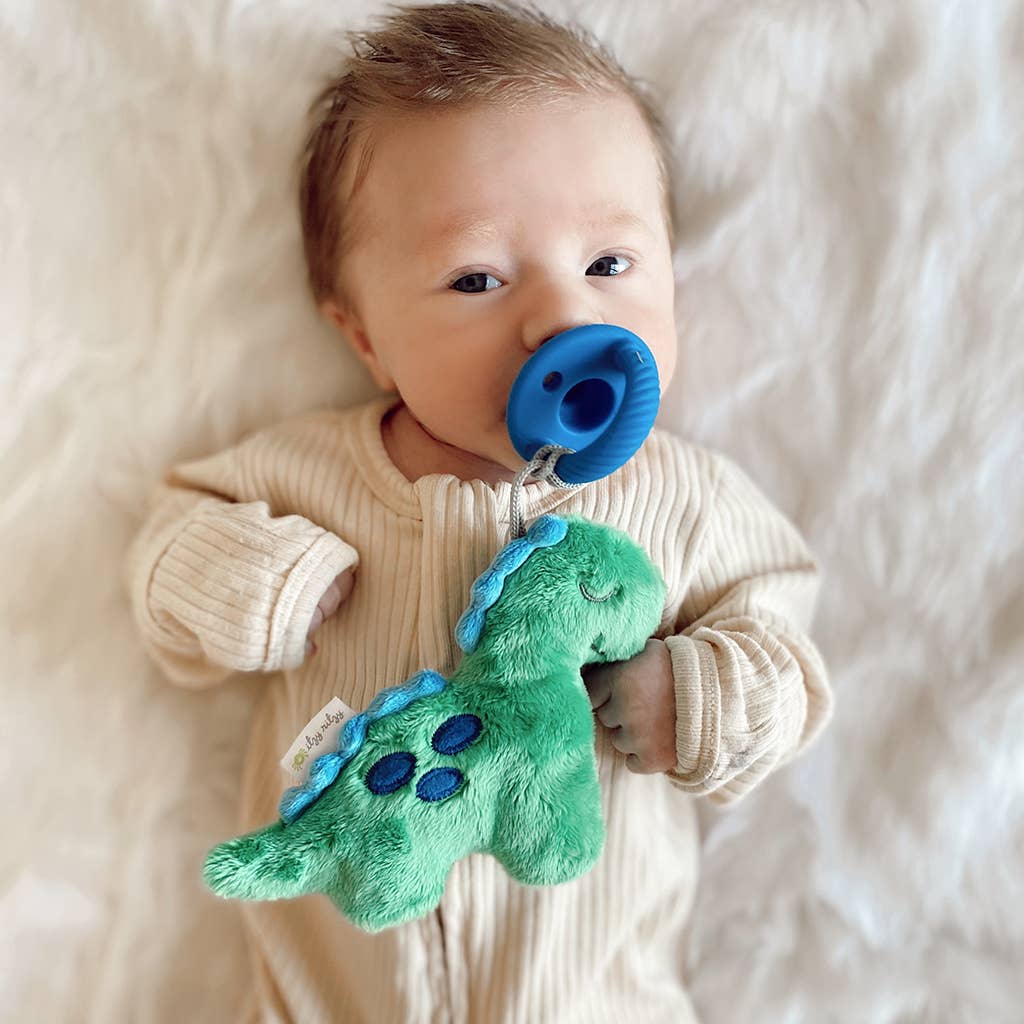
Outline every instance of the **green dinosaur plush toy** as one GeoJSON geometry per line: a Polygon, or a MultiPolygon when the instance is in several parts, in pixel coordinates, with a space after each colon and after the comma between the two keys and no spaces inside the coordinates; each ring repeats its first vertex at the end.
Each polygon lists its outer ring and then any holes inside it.
{"type": "Polygon", "coordinates": [[[525,535],[507,544],[471,587],[471,603],[457,624],[456,638],[465,655],[449,680],[428,669],[377,695],[368,709],[345,724],[337,751],[315,759],[307,782],[284,793],[278,823],[216,846],[207,857],[203,876],[212,891],[224,897],[263,901],[324,892],[354,924],[371,933],[422,916],[438,906],[451,865],[472,852],[490,852],[521,884],[561,884],[588,872],[602,852],[604,837],[591,708],[580,670],[587,663],[626,660],[638,653],[659,624],[667,588],[645,552],[622,531],[578,517],[548,514],[537,518],[525,535]]]}

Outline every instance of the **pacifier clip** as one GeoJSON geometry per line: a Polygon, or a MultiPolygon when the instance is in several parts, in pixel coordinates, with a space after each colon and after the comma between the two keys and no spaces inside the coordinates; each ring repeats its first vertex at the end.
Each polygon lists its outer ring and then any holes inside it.
{"type": "Polygon", "coordinates": [[[521,498],[525,480],[529,478],[548,481],[557,488],[568,490],[578,490],[584,483],[567,483],[560,478],[555,471],[557,460],[564,454],[574,454],[574,449],[555,444],[547,444],[538,449],[528,463],[520,470],[512,484],[510,496],[509,541],[521,538],[526,533],[521,510],[521,498]]]}

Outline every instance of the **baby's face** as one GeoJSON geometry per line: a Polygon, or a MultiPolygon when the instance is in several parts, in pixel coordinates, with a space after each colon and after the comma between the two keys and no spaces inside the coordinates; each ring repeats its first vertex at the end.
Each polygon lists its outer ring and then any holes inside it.
{"type": "Polygon", "coordinates": [[[603,322],[626,327],[644,339],[656,358],[663,394],[675,371],[674,279],[654,149],[640,114],[626,97],[573,97],[518,109],[477,108],[392,121],[375,128],[371,170],[355,199],[360,228],[344,269],[353,308],[347,313],[326,302],[323,311],[341,326],[382,389],[398,391],[412,415],[436,438],[516,471],[523,465],[508,436],[505,414],[510,389],[525,362],[548,338],[575,326],[603,322]]]}

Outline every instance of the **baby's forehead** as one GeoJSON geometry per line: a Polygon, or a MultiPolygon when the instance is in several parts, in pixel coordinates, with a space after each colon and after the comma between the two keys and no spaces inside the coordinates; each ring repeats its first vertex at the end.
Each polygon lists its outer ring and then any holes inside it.
{"type": "Polygon", "coordinates": [[[535,105],[520,112],[478,106],[448,110],[389,114],[362,125],[352,137],[341,180],[347,248],[381,233],[414,241],[468,235],[480,238],[497,232],[496,224],[520,215],[558,220],[564,211],[567,217],[598,215],[598,209],[632,208],[653,227],[655,205],[663,205],[664,196],[653,141],[627,97],[609,106],[609,98],[599,98],[588,107],[535,105]],[[632,120],[620,136],[608,131],[608,117],[627,109],[632,120]]]}
{"type": "Polygon", "coordinates": [[[461,104],[433,109],[384,111],[361,123],[350,140],[346,161],[357,185],[377,166],[383,165],[415,174],[428,161],[433,171],[447,168],[451,174],[463,174],[477,164],[486,166],[487,153],[495,153],[503,166],[538,167],[551,149],[566,140],[575,147],[581,164],[613,151],[619,165],[627,165],[637,157],[646,158],[655,150],[655,143],[639,109],[630,97],[620,94],[582,96],[559,95],[504,105],[494,102],[461,104]]]}

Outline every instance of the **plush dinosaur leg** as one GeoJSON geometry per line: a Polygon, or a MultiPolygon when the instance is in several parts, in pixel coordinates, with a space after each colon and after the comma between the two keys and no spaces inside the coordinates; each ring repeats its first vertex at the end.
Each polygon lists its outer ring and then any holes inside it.
{"type": "Polygon", "coordinates": [[[600,791],[593,751],[589,748],[570,761],[539,773],[535,778],[524,771],[524,782],[513,786],[499,816],[490,852],[500,861],[511,876],[526,884],[537,885],[561,884],[581,876],[595,864],[603,849],[605,832],[600,800],[600,791]]]}
{"type": "Polygon", "coordinates": [[[330,852],[326,847],[296,842],[297,835],[282,823],[278,822],[265,828],[217,845],[208,854],[204,868],[204,880],[213,891],[222,897],[255,900],[264,900],[295,897],[319,890],[333,869],[330,852]]]}
{"type": "Polygon", "coordinates": [[[429,843],[410,841],[409,824],[403,817],[376,822],[358,855],[338,863],[333,879],[323,889],[352,923],[367,931],[375,932],[422,916],[437,906],[443,895],[446,877],[451,867],[450,860],[433,856],[429,843]]]}
{"type": "Polygon", "coordinates": [[[353,829],[311,814],[291,825],[276,824],[218,845],[209,853],[203,874],[212,891],[224,897],[254,900],[290,898],[324,891],[347,917],[364,930],[374,932],[421,916],[439,904],[451,863],[432,857],[426,844],[411,844],[404,819],[394,817],[353,829]]]}

